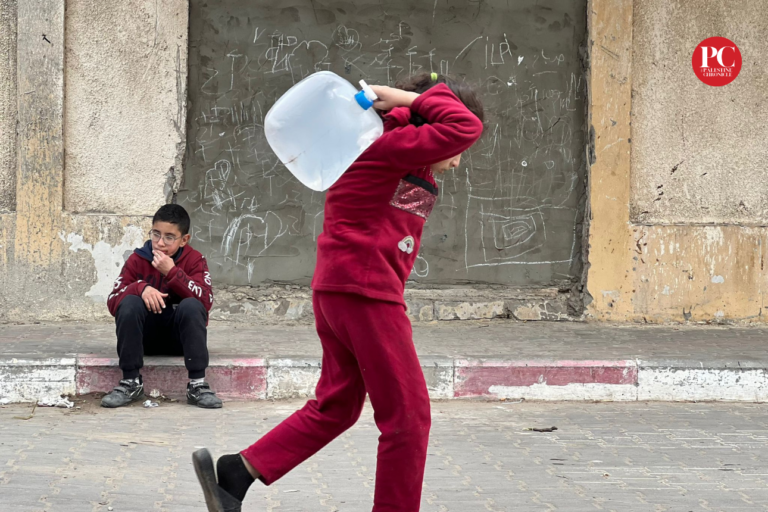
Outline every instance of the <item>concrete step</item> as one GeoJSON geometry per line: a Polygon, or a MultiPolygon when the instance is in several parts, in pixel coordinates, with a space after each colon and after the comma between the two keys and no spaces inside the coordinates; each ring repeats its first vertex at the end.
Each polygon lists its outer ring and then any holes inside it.
{"type": "MultiPolygon", "coordinates": [[[[636,326],[563,322],[519,322],[493,321],[439,322],[413,325],[413,339],[433,399],[480,398],[542,400],[732,400],[754,402],[766,401],[768,389],[768,329],[719,326],[636,326]]],[[[0,326],[0,402],[33,401],[65,394],[107,392],[115,386],[120,377],[116,356],[114,324],[73,323],[65,324],[0,326]]],[[[322,348],[314,328],[307,326],[244,326],[212,322],[207,333],[211,364],[206,377],[223,398],[251,400],[311,397],[319,376],[322,348]]],[[[182,357],[146,357],[143,373],[148,392],[155,389],[166,396],[183,395],[187,379],[182,357]]]]}
{"type": "MultiPolygon", "coordinates": [[[[420,359],[431,397],[435,399],[477,398],[570,401],[715,401],[719,400],[761,402],[768,398],[768,365],[763,361],[713,361],[709,364],[687,360],[526,360],[484,358],[457,358],[421,355],[420,359]]],[[[121,377],[117,359],[88,354],[54,358],[11,358],[0,356],[0,403],[35,401],[57,396],[109,392],[121,377]]],[[[206,379],[222,398],[232,400],[265,400],[312,397],[320,374],[321,358],[283,356],[278,358],[236,358],[212,357],[206,379]]],[[[187,380],[183,360],[177,357],[147,357],[142,372],[147,393],[153,390],[170,397],[183,395],[187,380]]]]}

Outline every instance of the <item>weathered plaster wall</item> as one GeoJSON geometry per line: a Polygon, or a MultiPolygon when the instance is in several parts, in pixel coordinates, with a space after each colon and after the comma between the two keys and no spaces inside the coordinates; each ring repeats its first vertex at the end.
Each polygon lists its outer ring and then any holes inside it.
{"type": "Polygon", "coordinates": [[[586,288],[589,317],[599,320],[627,320],[633,287],[629,273],[631,232],[629,214],[630,188],[629,183],[631,86],[632,0],[591,0],[588,6],[589,62],[589,110],[590,142],[588,150],[590,164],[588,184],[589,192],[586,288]],[[623,308],[621,314],[613,315],[618,301],[623,308]]]}
{"type": "Polygon", "coordinates": [[[16,293],[10,291],[8,279],[9,272],[12,268],[14,240],[15,236],[15,214],[0,214],[0,290],[4,290],[0,295],[0,321],[5,317],[4,313],[11,305],[16,293]]]}
{"type": "Polygon", "coordinates": [[[132,0],[117,2],[94,0],[71,0],[66,2],[66,52],[65,139],[67,145],[64,196],[65,210],[72,212],[101,212],[128,215],[150,215],[170,198],[182,175],[171,170],[180,169],[185,140],[188,8],[186,0],[132,0]]]}
{"type": "MultiPolygon", "coordinates": [[[[726,219],[723,209],[721,226],[652,224],[681,216],[692,209],[667,205],[657,211],[667,217],[636,223],[631,218],[633,172],[652,180],[657,164],[631,162],[633,145],[652,125],[645,126],[642,108],[632,117],[632,91],[634,70],[633,28],[642,31],[642,21],[633,21],[633,13],[646,11],[649,0],[589,0],[589,124],[590,128],[587,290],[590,294],[589,319],[616,321],[766,321],[762,311],[768,279],[764,261],[768,229],[759,225],[739,226],[733,222],[761,223],[756,216],[726,219]]],[[[165,177],[141,190],[141,179],[116,165],[121,162],[110,150],[123,151],[119,137],[127,137],[125,145],[141,143],[131,154],[155,149],[148,137],[121,132],[120,116],[131,116],[130,110],[114,110],[121,102],[76,89],[89,80],[65,82],[85,103],[76,105],[101,123],[97,136],[113,140],[99,152],[80,141],[78,148],[98,163],[87,163],[94,172],[101,162],[114,171],[91,189],[83,180],[80,191],[95,196],[88,208],[107,197],[119,215],[64,213],[62,202],[70,177],[72,126],[64,126],[64,98],[73,93],[64,87],[64,23],[64,0],[18,0],[18,133],[15,213],[0,213],[0,321],[21,321],[104,318],[107,314],[103,299],[124,258],[150,226],[146,215],[164,200],[165,177]],[[138,201],[155,191],[151,208],[138,201]],[[130,204],[117,207],[126,198],[124,190],[130,190],[130,204]],[[39,40],[44,32],[51,43],[39,40]]],[[[473,292],[446,290],[436,296],[432,291],[409,290],[408,298],[414,320],[442,320],[510,315],[522,320],[564,317],[572,309],[558,289],[540,290],[540,296],[529,300],[529,292],[487,290],[473,292]]],[[[274,290],[218,290],[215,318],[245,320],[256,318],[307,321],[309,297],[304,289],[274,290]]],[[[155,81],[134,80],[128,99],[175,95],[187,80],[174,73],[158,73],[155,81]]],[[[164,157],[169,167],[177,162],[176,144],[184,142],[166,105],[161,102],[151,117],[166,128],[159,138],[173,140],[174,154],[164,157]]],[[[117,38],[132,18],[115,4],[112,18],[103,13],[96,17],[117,33],[112,37],[106,28],[87,28],[92,34],[117,38]]],[[[186,61],[186,40],[163,48],[164,56],[145,53],[144,65],[153,73],[158,62],[186,61]]],[[[708,30],[719,11],[704,8],[697,22],[708,30]]],[[[122,62],[104,61],[104,72],[119,80],[122,62]]],[[[764,13],[752,11],[757,24],[762,27],[764,13]]],[[[79,0],[67,3],[72,9],[83,8],[79,0]]],[[[118,84],[115,88],[127,95],[128,86],[118,84]]],[[[763,121],[754,124],[754,131],[763,129],[763,121]]],[[[107,7],[93,4],[95,13],[107,7]]],[[[91,17],[79,14],[92,25],[91,17]]],[[[687,91],[679,91],[680,102],[687,91]]],[[[151,107],[141,103],[142,112],[151,107]]],[[[3,9],[9,0],[0,0],[3,9]]]]}
{"type": "MultiPolygon", "coordinates": [[[[20,67],[19,82],[35,94],[13,96],[20,104],[19,174],[13,183],[20,189],[19,212],[0,215],[0,322],[108,319],[105,299],[126,257],[141,243],[150,225],[149,213],[166,200],[166,167],[177,165],[184,131],[186,72],[186,20],[166,21],[176,11],[159,3],[157,16],[153,4],[131,1],[129,7],[73,0],[66,3],[62,0],[23,0],[20,4],[20,32],[27,35],[19,42],[20,67]],[[138,161],[150,162],[152,169],[133,169],[138,161]],[[49,41],[41,41],[33,34],[47,33],[49,41]]],[[[413,321],[514,317],[522,320],[569,319],[576,314],[566,289],[489,289],[409,290],[407,297],[413,321]]],[[[311,297],[307,288],[265,286],[257,288],[217,288],[213,319],[246,322],[311,322],[311,297]]]]}
{"type": "Polygon", "coordinates": [[[592,0],[590,7],[590,122],[594,139],[591,146],[589,256],[587,288],[591,298],[587,317],[598,320],[649,322],[764,322],[763,307],[768,287],[768,273],[764,264],[768,230],[760,226],[741,226],[736,223],[766,223],[765,199],[752,191],[767,192],[765,172],[748,152],[764,151],[757,143],[766,136],[765,102],[759,93],[765,88],[765,73],[753,51],[766,47],[756,34],[765,30],[766,14],[759,1],[719,2],[662,2],[654,0],[592,0]],[[691,67],[692,50],[701,40],[714,35],[731,36],[746,54],[743,74],[732,84],[721,89],[701,90],[691,67]],[[715,187],[702,179],[713,172],[720,182],[715,187]],[[685,163],[671,171],[686,156],[690,168],[683,174],[685,163]],[[630,213],[647,211],[642,219],[631,218],[630,213]],[[716,222],[723,225],[701,226],[700,222],[716,222]]]}
{"type": "Polygon", "coordinates": [[[633,236],[635,243],[631,271],[635,292],[631,303],[635,319],[657,322],[680,321],[722,321],[766,322],[764,309],[768,287],[768,272],[766,265],[768,242],[768,229],[756,227],[724,226],[638,226],[633,236]]]}
{"type": "MultiPolygon", "coordinates": [[[[545,288],[534,289],[476,285],[472,287],[454,288],[449,287],[418,289],[406,289],[405,298],[408,308],[407,314],[412,322],[425,322],[506,318],[524,321],[546,320],[550,321],[573,320],[579,318],[580,312],[575,311],[567,289],[545,288]]],[[[260,285],[249,287],[214,285],[215,300],[210,319],[230,322],[267,324],[292,322],[307,323],[314,322],[310,287],[294,285],[260,285]]]]}
{"type": "Polygon", "coordinates": [[[15,213],[0,214],[0,321],[88,320],[107,317],[106,297],[128,253],[141,244],[150,226],[150,214],[170,196],[173,188],[164,189],[169,168],[179,165],[183,153],[186,97],[187,2],[131,2],[116,3],[69,1],[57,0],[18,0],[17,82],[18,126],[17,172],[14,181],[17,192],[15,213]],[[114,212],[118,215],[65,213],[64,199],[76,211],[96,210],[114,212]]]}
{"type": "Polygon", "coordinates": [[[16,0],[0,0],[0,211],[13,211],[15,207],[16,181],[16,139],[17,101],[16,78],[16,0]]]}
{"type": "Polygon", "coordinates": [[[632,187],[631,214],[633,221],[654,224],[745,223],[768,224],[768,76],[764,59],[768,52],[768,4],[759,0],[714,1],[710,0],[636,0],[634,4],[633,79],[631,181],[632,187]],[[701,41],[712,36],[727,37],[736,43],[743,55],[743,67],[738,79],[724,87],[711,87],[701,82],[692,71],[691,58],[694,50],[701,41]]]}
{"type": "MultiPolygon", "coordinates": [[[[124,256],[141,243],[151,223],[147,217],[135,217],[72,215],[65,214],[61,219],[61,228],[51,243],[60,251],[55,264],[47,268],[26,264],[17,258],[6,267],[7,271],[0,274],[0,286],[4,291],[0,300],[0,321],[15,322],[104,319],[109,317],[105,306],[106,298],[124,262],[124,256]]],[[[0,244],[3,244],[2,231],[0,231],[0,244]]]]}

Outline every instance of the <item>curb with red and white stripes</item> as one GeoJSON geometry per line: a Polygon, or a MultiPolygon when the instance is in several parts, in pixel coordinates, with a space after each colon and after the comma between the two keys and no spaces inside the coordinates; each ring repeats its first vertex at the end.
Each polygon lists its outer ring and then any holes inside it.
{"type": "MultiPolygon", "coordinates": [[[[437,399],[473,398],[517,399],[551,401],[730,401],[763,402],[768,400],[768,365],[760,363],[726,362],[611,360],[590,360],[520,361],[487,358],[483,359],[435,357],[423,356],[421,362],[431,397],[437,399]]],[[[39,401],[62,395],[79,395],[112,390],[121,377],[116,359],[89,355],[79,355],[70,357],[37,359],[0,359],[0,403],[39,401]]],[[[216,392],[224,399],[247,400],[282,399],[311,397],[320,375],[321,360],[317,358],[282,357],[278,358],[211,358],[206,378],[216,392]]],[[[186,370],[180,358],[147,357],[142,372],[147,392],[155,390],[166,396],[182,395],[186,388],[186,370]]]]}

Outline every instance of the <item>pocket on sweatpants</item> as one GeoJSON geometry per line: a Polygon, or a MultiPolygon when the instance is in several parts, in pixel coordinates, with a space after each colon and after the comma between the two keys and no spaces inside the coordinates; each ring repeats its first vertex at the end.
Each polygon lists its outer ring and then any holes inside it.
{"type": "Polygon", "coordinates": [[[408,175],[405,178],[401,179],[393,198],[390,203],[394,207],[421,217],[426,220],[430,214],[433,208],[437,198],[437,188],[429,182],[416,176],[408,175]]]}

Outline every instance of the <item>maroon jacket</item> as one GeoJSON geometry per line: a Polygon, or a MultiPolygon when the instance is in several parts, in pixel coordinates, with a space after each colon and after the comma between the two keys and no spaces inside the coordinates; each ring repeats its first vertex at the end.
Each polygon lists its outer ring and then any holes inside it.
{"type": "Polygon", "coordinates": [[[437,198],[437,186],[430,170],[431,165],[462,153],[481,137],[483,127],[481,121],[442,83],[419,95],[410,108],[395,108],[385,118],[385,133],[364,152],[329,190],[326,197],[323,231],[318,238],[317,264],[312,283],[313,290],[353,293],[375,299],[405,304],[403,296],[405,283],[410,274],[419,251],[423,227],[437,198]],[[418,127],[410,123],[412,111],[417,113],[429,123],[418,127]]]}
{"type": "Polygon", "coordinates": [[[115,281],[112,293],[109,295],[107,303],[110,313],[115,316],[119,305],[125,296],[135,295],[140,297],[146,287],[151,286],[163,293],[170,294],[165,300],[166,305],[179,303],[185,298],[195,298],[203,304],[207,311],[211,309],[213,302],[211,279],[206,260],[200,253],[188,245],[179,249],[174,257],[175,266],[166,278],[159,271],[152,266],[153,257],[151,241],[147,241],[144,246],[134,251],[125,263],[119,277],[115,281]]]}

